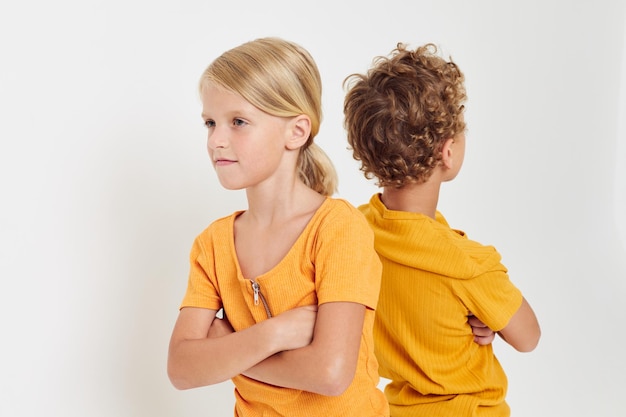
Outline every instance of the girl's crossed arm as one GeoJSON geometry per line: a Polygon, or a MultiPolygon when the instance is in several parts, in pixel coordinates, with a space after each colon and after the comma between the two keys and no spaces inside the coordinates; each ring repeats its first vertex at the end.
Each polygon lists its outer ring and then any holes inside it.
{"type": "Polygon", "coordinates": [[[216,310],[197,308],[183,308],[180,312],[171,337],[168,356],[168,375],[173,385],[179,389],[186,389],[218,383],[229,379],[244,372],[265,359],[280,351],[299,348],[310,344],[316,313],[316,306],[307,306],[294,309],[238,332],[234,332],[223,337],[209,337],[209,330],[216,317],[216,310]]]}
{"type": "Polygon", "coordinates": [[[341,395],[351,383],[356,371],[366,309],[364,305],[351,302],[330,302],[319,305],[312,343],[298,349],[286,350],[272,356],[243,372],[248,377],[267,383],[284,387],[303,390],[329,396],[341,395]]]}

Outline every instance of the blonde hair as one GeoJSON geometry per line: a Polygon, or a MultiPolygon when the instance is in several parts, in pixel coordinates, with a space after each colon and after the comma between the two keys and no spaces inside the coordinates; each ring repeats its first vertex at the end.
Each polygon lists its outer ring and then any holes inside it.
{"type": "Polygon", "coordinates": [[[323,150],[312,141],[319,131],[322,118],[321,96],[322,92],[321,78],[317,66],[308,51],[296,44],[279,38],[269,38],[252,40],[225,52],[211,63],[201,76],[200,83],[200,91],[209,82],[215,83],[239,95],[262,111],[277,117],[291,117],[304,114],[311,119],[311,130],[309,138],[300,150],[297,169],[300,179],[308,186],[322,195],[332,195],[336,192],[338,180],[334,166],[323,150]]]}

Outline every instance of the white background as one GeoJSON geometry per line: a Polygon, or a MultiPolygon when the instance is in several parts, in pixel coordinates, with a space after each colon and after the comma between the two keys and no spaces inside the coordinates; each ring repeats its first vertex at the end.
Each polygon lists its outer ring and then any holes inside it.
{"type": "Polygon", "coordinates": [[[207,157],[197,89],[198,77],[209,62],[227,49],[257,37],[280,36],[304,45],[316,59],[323,77],[325,119],[317,141],[334,159],[340,175],[340,196],[359,205],[378,189],[362,177],[348,151],[342,124],[343,80],[349,73],[366,71],[374,55],[387,55],[399,40],[413,46],[433,41],[458,63],[467,77],[468,150],[461,176],[443,188],[440,208],[453,227],[464,229],[471,238],[497,246],[514,282],[522,289],[541,321],[543,337],[535,353],[519,354],[499,340],[494,347],[510,378],[508,399],[515,416],[625,416],[626,363],[624,344],[626,281],[626,7],[623,1],[574,2],[567,0],[343,1],[298,3],[290,1],[49,1],[1,2],[0,17],[0,416],[232,416],[233,396],[231,383],[182,392],[171,387],[165,369],[168,340],[186,284],[188,250],[195,235],[216,218],[246,206],[244,193],[221,190],[207,157]]]}

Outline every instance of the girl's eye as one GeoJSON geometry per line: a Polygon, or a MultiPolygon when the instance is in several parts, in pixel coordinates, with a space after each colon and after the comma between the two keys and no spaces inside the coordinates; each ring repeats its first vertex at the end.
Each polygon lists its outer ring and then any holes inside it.
{"type": "Polygon", "coordinates": [[[212,120],[205,120],[205,122],[204,123],[207,128],[210,128],[215,126],[215,122],[212,120]]]}
{"type": "Polygon", "coordinates": [[[237,118],[233,120],[233,125],[236,126],[240,126],[238,127],[245,126],[247,124],[244,120],[237,118]]]}

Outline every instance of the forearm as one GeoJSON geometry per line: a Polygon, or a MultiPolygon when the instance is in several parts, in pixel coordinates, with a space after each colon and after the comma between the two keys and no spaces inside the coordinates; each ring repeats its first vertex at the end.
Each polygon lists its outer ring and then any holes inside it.
{"type": "Polygon", "coordinates": [[[359,304],[347,303],[330,303],[320,307],[313,342],[309,345],[299,349],[284,351],[270,357],[244,372],[248,377],[274,385],[290,388],[303,390],[329,396],[340,395],[350,384],[354,377],[357,365],[365,311],[365,307],[359,304]],[[338,323],[337,317],[342,317],[342,323],[338,323]]]}
{"type": "Polygon", "coordinates": [[[312,346],[295,350],[280,352],[259,363],[242,374],[251,378],[274,385],[317,393],[323,395],[339,395],[345,390],[354,376],[357,361],[349,361],[335,353],[321,354],[312,346]]]}
{"type": "Polygon", "coordinates": [[[173,385],[179,389],[186,389],[215,384],[229,379],[241,373],[280,350],[277,345],[272,334],[271,323],[263,322],[244,330],[219,337],[189,337],[173,339],[170,345],[168,361],[168,373],[173,385]]]}

